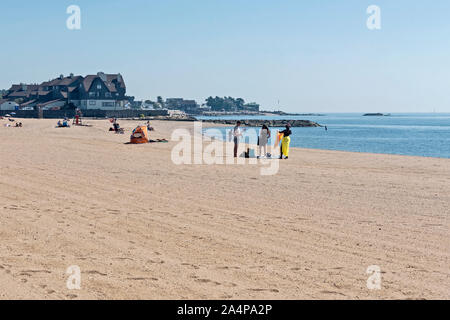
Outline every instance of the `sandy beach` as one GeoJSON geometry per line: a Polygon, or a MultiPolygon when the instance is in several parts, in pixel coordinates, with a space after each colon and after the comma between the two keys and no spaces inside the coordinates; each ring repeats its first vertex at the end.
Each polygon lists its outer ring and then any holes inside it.
{"type": "MultiPolygon", "coordinates": [[[[0,299],[358,299],[450,299],[450,159],[443,159],[299,149],[292,149],[290,159],[280,162],[279,174],[262,177],[259,165],[175,165],[171,160],[171,151],[176,142],[128,146],[130,131],[140,121],[120,121],[127,134],[119,135],[108,132],[109,123],[105,120],[88,120],[92,127],[55,128],[56,120],[24,120],[23,128],[5,128],[6,120],[0,120],[0,299]],[[366,269],[373,265],[381,267],[381,290],[368,290],[366,269]],[[81,268],[81,290],[69,290],[66,285],[68,267],[74,265],[81,268]]],[[[193,128],[190,122],[153,121],[152,138],[170,138],[173,130],[179,127],[193,128]]]]}

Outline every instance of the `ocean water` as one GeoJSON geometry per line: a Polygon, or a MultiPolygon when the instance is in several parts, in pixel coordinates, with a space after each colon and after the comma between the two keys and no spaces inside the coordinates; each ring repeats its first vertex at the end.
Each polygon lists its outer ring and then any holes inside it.
{"type": "MultiPolygon", "coordinates": [[[[234,120],[253,119],[301,119],[314,121],[329,128],[326,132],[324,128],[292,128],[291,146],[304,148],[390,154],[445,158],[450,158],[450,114],[393,114],[381,117],[365,117],[360,114],[326,114],[322,116],[283,116],[279,117],[255,116],[201,117],[199,119],[230,119],[234,120]]],[[[226,139],[226,131],[231,128],[218,128],[223,134],[221,138],[226,139]]],[[[272,133],[281,128],[271,128],[272,133]]],[[[255,141],[248,141],[254,144],[255,141]]]]}

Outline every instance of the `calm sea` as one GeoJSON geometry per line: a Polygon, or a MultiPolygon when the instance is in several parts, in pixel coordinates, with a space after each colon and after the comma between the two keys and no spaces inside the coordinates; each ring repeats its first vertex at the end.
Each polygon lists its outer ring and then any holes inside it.
{"type": "MultiPolygon", "coordinates": [[[[366,117],[361,114],[327,114],[323,116],[295,116],[285,117],[242,116],[212,117],[200,117],[200,119],[271,119],[301,119],[314,121],[329,128],[326,132],[324,128],[292,128],[293,134],[291,138],[291,146],[305,148],[391,154],[446,158],[450,158],[450,114],[393,114],[389,116],[377,117],[366,117]]],[[[230,128],[220,128],[226,138],[225,131],[230,128]]]]}

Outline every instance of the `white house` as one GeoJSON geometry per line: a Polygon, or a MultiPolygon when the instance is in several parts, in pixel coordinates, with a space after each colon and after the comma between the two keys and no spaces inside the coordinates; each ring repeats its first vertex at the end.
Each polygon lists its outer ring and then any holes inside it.
{"type": "Polygon", "coordinates": [[[0,110],[17,110],[19,108],[19,104],[13,101],[1,100],[0,98],[0,110]]]}

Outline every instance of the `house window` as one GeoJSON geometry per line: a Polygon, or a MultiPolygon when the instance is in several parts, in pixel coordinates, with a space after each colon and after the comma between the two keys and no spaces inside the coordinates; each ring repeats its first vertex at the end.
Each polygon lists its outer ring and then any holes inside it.
{"type": "Polygon", "coordinates": [[[94,98],[96,96],[95,92],[89,92],[89,97],[94,98]]]}
{"type": "Polygon", "coordinates": [[[89,103],[89,105],[96,105],[96,101],[94,100],[90,100],[89,103]]]}
{"type": "Polygon", "coordinates": [[[102,105],[104,107],[114,107],[114,103],[112,102],[103,102],[102,105]]]}
{"type": "Polygon", "coordinates": [[[97,87],[98,90],[101,90],[102,88],[101,84],[98,84],[97,87]]]}
{"type": "Polygon", "coordinates": [[[106,92],[105,95],[105,97],[111,98],[112,96],[110,92],[106,92]]]}

